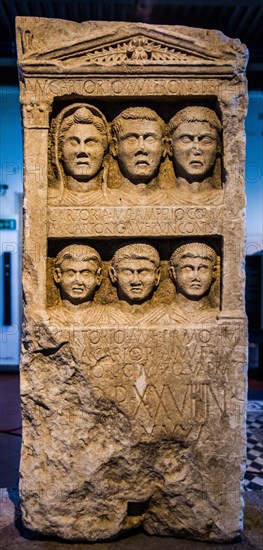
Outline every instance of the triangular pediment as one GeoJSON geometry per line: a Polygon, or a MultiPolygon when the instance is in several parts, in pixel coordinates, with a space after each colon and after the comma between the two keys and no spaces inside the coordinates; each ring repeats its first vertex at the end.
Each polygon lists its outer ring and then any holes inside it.
{"type": "Polygon", "coordinates": [[[136,33],[138,34],[111,41],[107,41],[99,47],[90,44],[86,41],[72,46],[43,53],[37,55],[38,60],[45,57],[47,61],[55,60],[67,65],[75,63],[77,59],[79,63],[101,65],[120,65],[124,64],[135,65],[141,65],[158,64],[161,62],[178,63],[205,62],[214,64],[218,57],[218,52],[214,52],[210,50],[206,52],[204,47],[200,53],[200,48],[195,48],[191,41],[179,39],[177,40],[178,44],[172,44],[167,40],[149,37],[144,33],[136,33]]]}
{"type": "MultiPolygon", "coordinates": [[[[210,35],[201,29],[190,29],[194,31],[187,35],[187,27],[180,27],[154,26],[141,23],[136,24],[128,23],[91,23],[71,24],[69,33],[64,33],[62,39],[58,40],[59,33],[52,35],[52,28],[47,23],[47,28],[50,32],[50,41],[46,35],[40,33],[38,28],[30,30],[23,25],[18,26],[21,43],[19,62],[28,66],[44,66],[55,67],[65,70],[74,68],[74,71],[88,70],[93,66],[111,72],[115,67],[119,73],[124,68],[148,67],[154,68],[158,66],[167,67],[184,65],[191,66],[214,67],[230,66],[236,63],[237,48],[233,46],[233,42],[222,35],[217,31],[209,31],[210,35]]],[[[24,24],[28,18],[22,18],[24,24]]],[[[63,22],[66,29],[67,23],[63,22]]]]}

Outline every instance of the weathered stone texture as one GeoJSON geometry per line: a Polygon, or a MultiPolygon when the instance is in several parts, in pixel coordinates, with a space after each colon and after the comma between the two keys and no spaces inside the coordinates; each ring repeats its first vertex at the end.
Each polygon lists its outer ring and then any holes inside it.
{"type": "Polygon", "coordinates": [[[21,391],[23,406],[23,447],[20,471],[20,493],[24,523],[28,528],[67,539],[94,540],[109,538],[141,524],[148,533],[226,542],[236,537],[242,528],[243,504],[241,487],[245,464],[246,324],[244,309],[244,119],[247,105],[245,71],[247,50],[239,41],[227,38],[218,31],[141,24],[90,22],[79,24],[57,20],[20,17],[17,21],[17,38],[24,131],[25,175],[24,270],[25,319],[21,366],[21,391]]]}

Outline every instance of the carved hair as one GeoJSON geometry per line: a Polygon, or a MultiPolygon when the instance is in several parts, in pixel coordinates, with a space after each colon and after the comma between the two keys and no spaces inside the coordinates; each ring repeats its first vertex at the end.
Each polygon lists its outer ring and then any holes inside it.
{"type": "Polygon", "coordinates": [[[177,267],[182,259],[187,258],[202,258],[209,261],[215,266],[217,261],[217,255],[214,249],[209,245],[205,243],[192,241],[188,243],[178,246],[173,253],[170,259],[170,263],[172,267],[177,267]]]}
{"type": "Polygon", "coordinates": [[[101,258],[98,252],[93,248],[87,245],[75,244],[69,246],[68,246],[61,250],[57,255],[55,259],[54,266],[55,268],[59,268],[64,260],[80,261],[81,262],[93,261],[97,262],[99,268],[102,265],[101,258]]]}
{"type": "Polygon", "coordinates": [[[198,106],[189,106],[191,107],[186,107],[178,111],[173,117],[168,124],[167,129],[167,133],[171,138],[177,127],[183,123],[192,122],[205,122],[209,124],[213,128],[217,131],[219,137],[221,137],[222,126],[220,121],[216,113],[211,109],[206,107],[198,106]]]}
{"type": "Polygon", "coordinates": [[[61,146],[67,131],[74,123],[79,124],[90,124],[96,127],[96,128],[102,135],[102,140],[104,151],[107,149],[108,143],[108,138],[106,120],[97,116],[88,108],[83,106],[79,108],[72,114],[64,119],[61,124],[58,138],[59,144],[59,152],[61,152],[61,146]]]}
{"type": "Polygon", "coordinates": [[[130,244],[122,247],[117,250],[114,255],[112,259],[112,267],[117,268],[118,262],[124,259],[142,259],[147,260],[154,264],[157,269],[160,264],[160,258],[158,253],[156,249],[152,246],[148,244],[140,243],[133,243],[135,244],[130,244]]]}
{"type": "Polygon", "coordinates": [[[158,122],[163,136],[165,131],[165,126],[164,122],[155,111],[149,108],[143,107],[130,107],[121,112],[112,122],[111,128],[112,136],[117,138],[119,133],[123,126],[123,121],[128,120],[145,120],[158,122]]]}

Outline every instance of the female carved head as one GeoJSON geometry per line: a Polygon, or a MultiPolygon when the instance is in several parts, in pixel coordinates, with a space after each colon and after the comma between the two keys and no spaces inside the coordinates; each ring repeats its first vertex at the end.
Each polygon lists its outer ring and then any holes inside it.
{"type": "MultiPolygon", "coordinates": [[[[83,103],[78,103],[64,108],[53,122],[51,132],[51,138],[50,143],[53,168],[57,181],[67,188],[70,182],[74,190],[74,182],[86,184],[95,180],[100,176],[102,171],[104,158],[108,145],[108,133],[107,122],[103,114],[96,107],[83,103]]],[[[89,185],[85,185],[85,191],[89,190],[89,185]]],[[[78,191],[82,187],[78,185],[78,191]]]]}

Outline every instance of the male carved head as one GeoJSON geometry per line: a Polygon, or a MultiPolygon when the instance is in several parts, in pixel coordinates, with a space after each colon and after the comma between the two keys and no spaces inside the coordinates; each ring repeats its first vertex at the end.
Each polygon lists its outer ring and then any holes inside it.
{"type": "Polygon", "coordinates": [[[198,106],[192,106],[180,110],[176,114],[170,121],[167,129],[171,142],[171,154],[173,157],[174,164],[177,177],[183,177],[187,182],[202,181],[212,175],[216,160],[221,154],[221,123],[215,112],[210,108],[198,106]]]}
{"type": "Polygon", "coordinates": [[[112,151],[114,158],[117,158],[120,170],[123,175],[134,184],[147,184],[157,175],[161,161],[165,156],[165,136],[164,138],[165,126],[163,120],[151,109],[144,107],[132,107],[123,111],[113,120],[111,129],[112,133],[112,151]]]}
{"type": "Polygon", "coordinates": [[[57,254],[55,261],[54,280],[59,287],[62,300],[67,300],[73,304],[76,305],[92,300],[96,289],[100,285],[102,277],[101,258],[97,251],[91,247],[84,245],[74,244],[66,247],[57,254]]]}
{"type": "Polygon", "coordinates": [[[109,270],[109,275],[113,284],[116,284],[119,299],[124,300],[130,304],[140,304],[151,298],[154,291],[158,285],[160,280],[160,260],[159,255],[156,249],[148,244],[137,243],[124,246],[118,249],[114,255],[112,260],[112,264],[109,270]]]}
{"type": "Polygon", "coordinates": [[[217,257],[216,253],[212,247],[206,244],[199,242],[191,242],[180,246],[175,250],[170,259],[170,276],[176,287],[177,293],[182,295],[191,300],[198,301],[208,295],[215,279],[217,257]]]}
{"type": "Polygon", "coordinates": [[[96,177],[101,170],[104,156],[108,145],[108,136],[106,119],[99,110],[94,107],[81,106],[75,109],[68,109],[68,115],[63,118],[59,131],[58,144],[59,159],[63,166],[64,171],[66,175],[80,182],[87,182],[96,177]]]}

